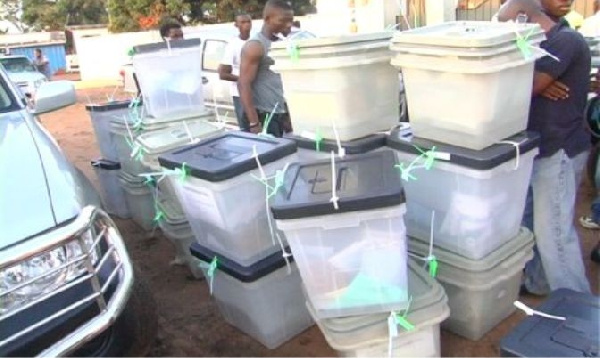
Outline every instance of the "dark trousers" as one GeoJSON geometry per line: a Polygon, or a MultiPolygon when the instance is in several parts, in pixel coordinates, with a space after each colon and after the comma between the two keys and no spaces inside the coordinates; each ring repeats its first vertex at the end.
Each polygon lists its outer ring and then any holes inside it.
{"type": "MultiPolygon", "coordinates": [[[[283,133],[287,133],[292,131],[291,122],[290,118],[289,113],[275,113],[270,121],[267,129],[267,133],[272,135],[275,137],[283,137],[283,133]]],[[[257,110],[257,115],[262,126],[266,119],[270,113],[257,110]]],[[[245,113],[243,117],[245,123],[249,123],[248,119],[245,113]]]]}

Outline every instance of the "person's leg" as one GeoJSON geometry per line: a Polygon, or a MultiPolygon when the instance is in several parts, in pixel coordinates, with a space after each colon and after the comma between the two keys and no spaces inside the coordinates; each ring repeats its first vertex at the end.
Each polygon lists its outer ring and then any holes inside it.
{"type": "Polygon", "coordinates": [[[249,131],[249,126],[247,118],[244,115],[243,105],[242,105],[240,97],[234,96],[232,97],[234,109],[239,128],[240,130],[245,131],[249,131]]]}
{"type": "Polygon", "coordinates": [[[524,284],[528,291],[539,294],[546,294],[548,289],[568,288],[581,292],[590,292],[590,287],[585,274],[578,235],[573,224],[573,217],[577,190],[587,155],[583,153],[572,158],[568,158],[564,151],[560,151],[550,157],[537,159],[534,163],[532,178],[534,213],[534,231],[536,238],[537,251],[534,258],[526,267],[524,284]],[[542,267],[545,278],[538,271],[542,267]],[[540,261],[542,266],[536,267],[540,261]]]}

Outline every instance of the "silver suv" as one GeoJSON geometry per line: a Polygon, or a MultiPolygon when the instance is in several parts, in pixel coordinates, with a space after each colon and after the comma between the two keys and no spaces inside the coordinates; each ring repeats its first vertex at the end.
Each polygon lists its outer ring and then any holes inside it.
{"type": "Polygon", "coordinates": [[[135,273],[120,233],[111,219],[102,209],[97,194],[86,177],[68,161],[54,140],[35,118],[37,114],[45,113],[75,103],[76,97],[72,83],[64,81],[46,82],[38,88],[35,97],[35,108],[28,106],[24,95],[9,79],[5,71],[0,68],[0,168],[2,175],[0,182],[0,356],[96,356],[143,355],[147,353],[156,333],[157,319],[154,302],[148,289],[135,273]]]}

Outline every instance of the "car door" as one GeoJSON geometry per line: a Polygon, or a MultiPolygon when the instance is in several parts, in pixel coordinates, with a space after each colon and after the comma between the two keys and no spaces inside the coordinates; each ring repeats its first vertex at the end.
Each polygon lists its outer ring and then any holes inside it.
{"type": "Polygon", "coordinates": [[[222,60],[227,43],[227,41],[220,39],[216,39],[206,38],[204,41],[202,55],[203,86],[204,100],[207,107],[215,110],[222,120],[230,122],[237,123],[233,107],[232,99],[230,93],[230,83],[219,79],[218,68],[222,60]]]}

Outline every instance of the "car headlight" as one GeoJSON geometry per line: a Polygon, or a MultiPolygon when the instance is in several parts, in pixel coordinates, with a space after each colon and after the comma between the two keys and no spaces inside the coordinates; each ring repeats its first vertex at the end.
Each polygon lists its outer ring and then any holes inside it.
{"type": "Polygon", "coordinates": [[[79,236],[87,250],[83,249],[80,240],[76,238],[60,247],[39,254],[27,260],[6,268],[0,271],[0,315],[5,314],[46,294],[53,291],[85,273],[87,269],[86,263],[88,256],[93,264],[97,263],[99,256],[99,248],[94,243],[94,226],[79,236]]]}

